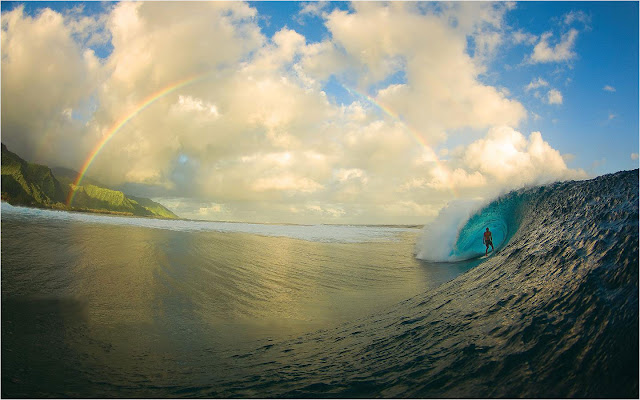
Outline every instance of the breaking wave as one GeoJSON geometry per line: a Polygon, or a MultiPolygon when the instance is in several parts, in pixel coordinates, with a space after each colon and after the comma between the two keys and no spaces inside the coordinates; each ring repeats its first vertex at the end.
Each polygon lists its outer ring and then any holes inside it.
{"type": "Polygon", "coordinates": [[[143,218],[61,211],[15,206],[2,202],[1,209],[3,213],[11,214],[16,220],[23,219],[44,218],[54,221],[138,227],[183,232],[210,232],[233,233],[245,233],[263,236],[280,237],[286,237],[314,242],[337,243],[358,243],[388,240],[396,240],[404,232],[415,232],[416,228],[389,226],[343,225],[319,225],[270,224],[235,222],[182,220],[143,218]]]}
{"type": "Polygon", "coordinates": [[[489,228],[492,233],[494,247],[496,251],[507,243],[519,227],[522,216],[522,210],[526,209],[530,194],[525,191],[516,191],[504,196],[482,207],[478,201],[454,201],[444,208],[435,220],[424,227],[423,231],[416,244],[415,254],[417,258],[429,261],[438,261],[451,262],[468,260],[484,255],[486,249],[482,239],[485,229],[489,228]]]}
{"type": "Polygon", "coordinates": [[[495,233],[497,254],[452,281],[398,304],[395,309],[360,319],[335,330],[321,331],[295,341],[271,345],[253,352],[255,370],[246,377],[226,381],[199,393],[228,396],[336,397],[480,398],[515,397],[625,397],[638,398],[638,251],[639,221],[638,169],[600,177],[589,181],[565,182],[515,191],[481,208],[462,223],[459,232],[445,256],[461,259],[477,256],[481,249],[481,232],[488,225],[495,233]]]}
{"type": "MultiPolygon", "coordinates": [[[[161,243],[156,248],[167,250],[156,258],[161,270],[144,282],[152,282],[159,289],[144,292],[122,307],[126,312],[136,302],[148,302],[151,310],[178,310],[174,321],[160,311],[144,322],[173,334],[142,336],[131,345],[119,338],[127,329],[116,330],[111,337],[112,320],[103,321],[104,330],[68,325],[65,319],[57,320],[59,336],[45,336],[62,344],[60,354],[75,362],[53,369],[42,363],[45,373],[28,376],[30,382],[44,382],[38,392],[11,378],[17,369],[3,366],[3,396],[8,397],[141,397],[294,398],[638,398],[638,268],[639,212],[638,170],[608,175],[587,181],[565,182],[511,192],[486,205],[458,202],[443,212],[436,223],[427,227],[415,250],[419,257],[459,262],[442,264],[454,268],[483,253],[482,232],[488,226],[493,232],[497,253],[443,285],[422,289],[415,296],[345,322],[289,338],[266,337],[241,347],[220,347],[215,332],[203,324],[201,332],[186,329],[189,315],[207,319],[213,280],[198,279],[195,295],[181,295],[189,276],[200,267],[214,267],[215,279],[234,273],[269,285],[268,295],[288,296],[307,269],[299,268],[306,253],[283,258],[275,270],[284,272],[293,287],[279,287],[258,268],[253,276],[251,266],[232,262],[218,268],[219,257],[203,260],[195,254],[173,254],[174,242],[161,243]],[[60,378],[59,393],[45,385],[55,371],[70,371],[78,365],[86,369],[66,380],[60,378]],[[74,334],[83,345],[67,350],[66,346],[74,334]],[[95,340],[96,333],[105,333],[107,339],[95,340]]],[[[35,322],[25,323],[27,335],[15,335],[12,342],[5,340],[5,328],[11,330],[21,313],[3,300],[3,356],[12,354],[8,343],[25,343],[26,357],[13,352],[18,363],[42,350],[32,346],[35,322]]],[[[68,275],[64,263],[55,263],[41,273],[46,278],[58,270],[72,278],[80,272],[105,275],[105,291],[127,263],[114,261],[113,267],[98,271],[92,258],[80,269],[68,275]]],[[[223,238],[202,243],[216,255],[226,242],[235,246],[231,256],[246,252],[246,241],[223,238]]],[[[13,268],[29,282],[29,254],[21,255],[13,268]]],[[[329,265],[335,256],[318,252],[319,265],[329,265]]],[[[256,297],[256,292],[240,287],[247,303],[256,297]]],[[[82,237],[67,251],[81,254],[82,237]]],[[[3,264],[3,295],[11,281],[6,280],[7,264],[3,264]]],[[[343,276],[348,280],[354,266],[346,262],[343,276]]],[[[384,261],[388,269],[403,267],[392,261],[384,261]]],[[[103,297],[107,306],[121,296],[103,297]]],[[[323,267],[311,272],[319,277],[327,273],[323,267]]],[[[351,254],[355,247],[340,245],[342,251],[351,254]]],[[[187,234],[180,236],[185,243],[197,239],[187,234]]],[[[93,281],[86,279],[78,284],[79,291],[93,281]]],[[[3,241],[3,263],[9,250],[3,241]]],[[[321,294],[309,286],[309,295],[321,294]]],[[[339,292],[347,291],[348,286],[339,285],[339,292]]],[[[425,270],[436,264],[424,262],[425,270]]],[[[141,240],[142,247],[153,245],[141,240]]]]}

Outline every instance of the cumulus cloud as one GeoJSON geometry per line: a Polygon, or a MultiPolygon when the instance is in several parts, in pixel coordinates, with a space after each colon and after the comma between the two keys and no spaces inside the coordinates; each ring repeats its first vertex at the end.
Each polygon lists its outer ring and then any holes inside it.
{"type": "Polygon", "coordinates": [[[339,169],[334,172],[336,179],[340,182],[345,182],[351,180],[358,180],[364,183],[367,181],[366,172],[361,169],[357,168],[351,169],[339,169]]]}
{"type": "Polygon", "coordinates": [[[611,92],[616,92],[616,90],[613,86],[607,85],[606,84],[603,88],[604,91],[611,92]]]}
{"type": "Polygon", "coordinates": [[[326,11],[330,4],[328,1],[313,1],[311,2],[305,2],[301,3],[301,7],[299,13],[300,16],[308,16],[306,15],[315,16],[320,16],[326,11]]]}
{"type": "Polygon", "coordinates": [[[191,96],[185,95],[187,96],[180,95],[177,102],[172,107],[175,112],[180,113],[186,113],[193,112],[194,114],[203,115],[210,118],[216,118],[220,116],[219,112],[215,104],[206,102],[201,99],[195,98],[191,96]]]}
{"type": "Polygon", "coordinates": [[[591,17],[583,11],[577,10],[573,10],[565,15],[563,21],[566,25],[570,25],[576,23],[574,22],[579,22],[583,24],[586,28],[591,22],[591,17]]]}
{"type": "Polygon", "coordinates": [[[282,175],[281,173],[273,176],[265,177],[257,179],[253,184],[251,188],[257,192],[269,191],[288,192],[294,192],[312,193],[322,188],[322,185],[306,177],[299,177],[289,174],[282,175]]]}
{"type": "Polygon", "coordinates": [[[559,41],[554,45],[550,44],[550,40],[553,36],[552,32],[547,32],[542,35],[537,43],[534,47],[533,52],[528,59],[530,63],[566,62],[575,58],[576,54],[573,49],[578,35],[578,31],[572,28],[567,33],[563,34],[559,41]]]}
{"type": "Polygon", "coordinates": [[[223,208],[220,204],[217,204],[213,203],[209,205],[204,207],[200,207],[198,210],[198,214],[203,215],[201,216],[209,217],[212,215],[217,215],[222,212],[223,208]]]}
{"type": "Polygon", "coordinates": [[[525,88],[525,91],[529,92],[528,91],[542,87],[548,86],[549,85],[547,81],[546,81],[540,77],[538,77],[530,82],[525,88]]]}
{"type": "Polygon", "coordinates": [[[464,164],[469,168],[481,173],[492,181],[496,181],[511,187],[516,187],[528,184],[537,184],[549,182],[562,178],[567,179],[573,178],[578,179],[585,178],[586,174],[582,171],[569,169],[560,153],[543,140],[540,132],[532,132],[528,138],[521,133],[509,127],[496,127],[489,131],[487,137],[474,142],[465,150],[463,157],[464,164]]]}
{"type": "Polygon", "coordinates": [[[486,136],[452,152],[449,161],[439,163],[429,170],[428,174],[418,179],[414,179],[405,183],[404,189],[409,192],[427,188],[442,193],[455,194],[457,198],[487,199],[510,190],[530,185],[541,184],[567,179],[584,179],[588,177],[584,170],[568,168],[566,162],[573,157],[569,154],[561,154],[543,139],[541,132],[532,132],[528,137],[511,127],[504,126],[491,128],[486,136]]]}
{"type": "Polygon", "coordinates": [[[530,45],[534,45],[538,38],[537,36],[527,32],[524,32],[520,30],[516,31],[511,34],[511,39],[514,44],[522,44],[522,43],[530,45]]]}
{"type": "Polygon", "coordinates": [[[74,111],[92,95],[95,82],[100,80],[100,64],[92,50],[83,48],[73,39],[74,29],[61,14],[45,9],[33,18],[25,14],[21,5],[10,12],[2,12],[2,123],[3,141],[21,155],[37,161],[53,160],[60,163],[67,159],[78,160],[74,153],[65,150],[66,142],[76,139],[83,125],[73,120],[74,111]]]}
{"type": "Polygon", "coordinates": [[[485,186],[487,182],[487,180],[485,176],[477,170],[470,173],[461,168],[456,168],[452,170],[445,167],[440,166],[431,170],[432,179],[426,184],[430,187],[440,190],[451,190],[463,188],[477,188],[485,186]]]}
{"type": "MultiPolygon", "coordinates": [[[[329,11],[320,3],[303,6],[301,15],[322,16],[330,35],[324,41],[310,44],[300,32],[284,27],[268,38],[259,30],[256,9],[239,2],[174,3],[156,2],[122,2],[87,20],[80,10],[63,15],[47,9],[35,17],[26,15],[21,7],[2,14],[2,141],[21,155],[52,165],[63,165],[77,169],[105,136],[116,132],[92,163],[88,174],[112,185],[137,184],[139,188],[162,188],[164,204],[185,217],[256,221],[311,222],[315,221],[413,223],[431,217],[454,196],[483,197],[516,183],[543,181],[581,175],[567,168],[561,156],[536,133],[527,138],[514,129],[526,118],[527,110],[506,91],[482,82],[486,61],[502,44],[507,30],[504,17],[511,4],[444,4],[440,14],[428,10],[424,4],[356,2],[349,11],[329,11]],[[466,129],[487,136],[457,150],[437,149],[453,130],[466,129]],[[350,104],[335,104],[323,90],[329,78],[360,95],[350,104]],[[90,46],[107,41],[114,49],[103,59],[96,57],[90,46]],[[499,163],[500,173],[486,165],[499,163]],[[471,56],[468,45],[473,41],[475,53],[471,56]],[[390,83],[390,76],[403,76],[390,83]]],[[[548,86],[540,77],[530,84],[548,86]]]]}
{"type": "MultiPolygon", "coordinates": [[[[462,34],[448,23],[449,18],[439,18],[414,12],[411,4],[393,3],[387,6],[376,3],[354,3],[354,13],[336,10],[327,17],[327,26],[332,34],[334,42],[343,49],[358,70],[361,86],[376,83],[399,71],[404,71],[407,80],[407,84],[393,84],[377,92],[376,101],[402,113],[410,125],[417,126],[428,141],[441,140],[443,130],[466,126],[485,127],[495,124],[506,124],[517,125],[526,115],[524,107],[516,101],[509,99],[497,88],[483,84],[477,79],[482,70],[465,51],[467,43],[466,34],[473,30],[470,20],[472,13],[465,7],[479,7],[475,5],[457,5],[449,12],[458,17],[458,29],[462,29],[462,34]]],[[[488,12],[477,14],[485,17],[484,24],[499,24],[496,13],[488,12]]],[[[482,11],[491,5],[483,5],[482,11]]],[[[476,24],[483,20],[478,18],[476,24]]]]}
{"type": "Polygon", "coordinates": [[[549,90],[545,98],[545,101],[549,104],[562,104],[563,100],[563,99],[562,95],[560,91],[556,89],[552,89],[550,90],[549,90]]]}
{"type": "Polygon", "coordinates": [[[301,210],[295,207],[292,208],[292,212],[296,213],[305,212],[310,212],[313,214],[321,216],[328,216],[334,218],[343,217],[347,212],[342,208],[338,206],[333,206],[324,204],[322,205],[314,204],[310,204],[305,206],[303,210],[301,210]]]}

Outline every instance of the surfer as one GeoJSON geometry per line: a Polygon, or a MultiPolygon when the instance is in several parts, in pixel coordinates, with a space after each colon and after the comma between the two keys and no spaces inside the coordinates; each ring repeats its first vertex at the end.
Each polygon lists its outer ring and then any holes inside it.
{"type": "Polygon", "coordinates": [[[494,251],[494,247],[492,241],[492,234],[489,229],[488,227],[487,227],[483,237],[483,242],[486,246],[485,257],[488,253],[489,246],[491,246],[492,252],[494,251]]]}

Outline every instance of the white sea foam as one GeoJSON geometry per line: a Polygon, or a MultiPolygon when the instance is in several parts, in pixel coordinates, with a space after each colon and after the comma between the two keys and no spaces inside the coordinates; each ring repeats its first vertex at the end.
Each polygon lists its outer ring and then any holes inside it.
{"type": "Polygon", "coordinates": [[[224,222],[176,220],[168,220],[117,216],[60,211],[11,206],[3,201],[2,208],[3,218],[8,215],[12,217],[29,219],[38,218],[62,220],[84,223],[94,223],[126,226],[127,225],[147,228],[191,232],[204,232],[208,231],[245,233],[266,236],[286,237],[317,242],[328,242],[351,243],[396,240],[401,232],[419,232],[416,228],[346,225],[290,225],[224,222]]]}
{"type": "Polygon", "coordinates": [[[466,222],[480,206],[482,202],[474,200],[456,200],[451,202],[441,210],[437,217],[430,223],[425,225],[416,243],[415,252],[417,258],[430,261],[456,261],[456,258],[452,256],[452,252],[458,237],[460,231],[466,222]]]}

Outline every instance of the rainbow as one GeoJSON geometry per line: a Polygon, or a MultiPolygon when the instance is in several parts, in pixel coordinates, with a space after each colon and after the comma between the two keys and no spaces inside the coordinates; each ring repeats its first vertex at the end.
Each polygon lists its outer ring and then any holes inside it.
{"type": "MultiPolygon", "coordinates": [[[[442,171],[446,171],[447,169],[440,160],[430,144],[426,141],[421,133],[410,125],[397,113],[387,106],[378,101],[367,94],[348,87],[343,85],[342,85],[345,90],[355,97],[362,99],[371,104],[381,111],[386,115],[404,126],[407,132],[409,132],[419,145],[421,145],[428,154],[429,158],[433,159],[438,166],[442,171]]],[[[455,197],[458,197],[458,193],[453,184],[448,186],[455,197]]]]}
{"type": "Polygon", "coordinates": [[[416,141],[428,151],[433,152],[432,148],[418,131],[412,127],[397,113],[387,106],[376,100],[367,94],[361,92],[347,87],[343,86],[349,93],[355,97],[358,97],[365,100],[369,103],[373,105],[380,110],[385,114],[390,117],[394,120],[400,122],[412,135],[416,141]]]}
{"type": "MultiPolygon", "coordinates": [[[[155,92],[147,97],[126,114],[113,125],[88,155],[70,189],[66,202],[67,206],[71,205],[75,196],[78,187],[82,181],[87,171],[99,153],[112,138],[132,119],[158,100],[163,97],[181,88],[202,80],[210,76],[212,72],[205,72],[173,83],[155,92]]],[[[396,113],[391,109],[368,95],[345,86],[342,87],[355,97],[363,99],[376,107],[392,119],[401,123],[418,143],[428,152],[430,157],[440,166],[442,164],[436,154],[420,133],[409,125],[396,113]]],[[[451,188],[452,192],[457,196],[455,189],[451,188]]]]}
{"type": "Polygon", "coordinates": [[[89,168],[99,153],[105,146],[129,121],[155,102],[161,98],[181,88],[202,80],[210,76],[213,72],[205,72],[179,81],[171,84],[155,92],[147,97],[119,120],[111,127],[89,154],[82,165],[79,172],[70,189],[66,203],[69,207],[73,201],[77,189],[89,168]]]}

